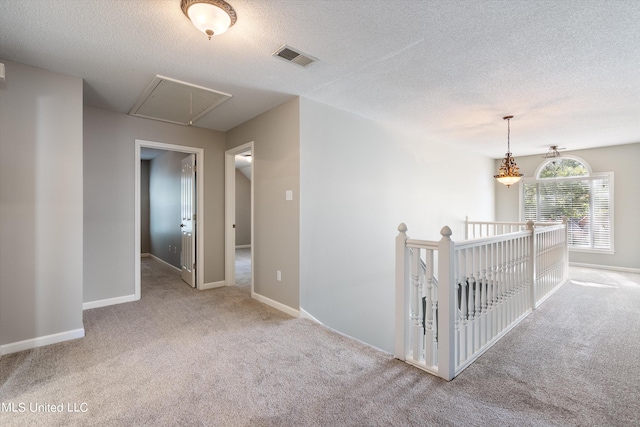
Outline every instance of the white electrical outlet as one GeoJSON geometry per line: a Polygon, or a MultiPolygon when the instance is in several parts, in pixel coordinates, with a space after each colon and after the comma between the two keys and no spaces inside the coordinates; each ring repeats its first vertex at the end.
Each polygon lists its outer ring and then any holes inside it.
{"type": "Polygon", "coordinates": [[[282,279],[281,271],[278,270],[276,274],[276,277],[277,281],[281,281],[282,279]]]}

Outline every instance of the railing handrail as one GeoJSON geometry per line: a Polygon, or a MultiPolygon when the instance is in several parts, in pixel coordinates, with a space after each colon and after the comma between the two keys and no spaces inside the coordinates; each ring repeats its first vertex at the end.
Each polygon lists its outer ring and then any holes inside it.
{"type": "Polygon", "coordinates": [[[477,238],[454,242],[455,248],[465,248],[484,245],[489,243],[493,243],[507,240],[516,239],[527,235],[531,235],[530,230],[524,230],[520,231],[512,232],[499,235],[490,236],[477,238]]]}
{"type": "MultiPolygon", "coordinates": [[[[477,235],[481,238],[491,236],[506,234],[526,229],[531,221],[522,222],[502,221],[470,221],[468,217],[465,217],[464,238],[465,240],[474,239],[477,235]]],[[[563,224],[565,220],[561,221],[545,221],[533,222],[533,227],[545,227],[563,224]]]]}
{"type": "Polygon", "coordinates": [[[549,232],[565,228],[566,225],[563,223],[558,223],[560,224],[555,224],[551,226],[547,226],[543,227],[535,226],[534,230],[535,234],[546,233],[544,232],[549,232]]]}
{"type": "Polygon", "coordinates": [[[407,239],[406,242],[406,246],[410,248],[416,248],[433,250],[437,250],[438,248],[438,242],[436,241],[423,240],[415,239],[407,239]]]}
{"type": "MultiPolygon", "coordinates": [[[[495,221],[468,221],[467,219],[466,224],[473,225],[516,225],[527,226],[527,221],[523,222],[517,221],[519,222],[495,221]]],[[[562,221],[542,221],[538,222],[534,222],[534,226],[542,226],[562,224],[562,221]]]]}

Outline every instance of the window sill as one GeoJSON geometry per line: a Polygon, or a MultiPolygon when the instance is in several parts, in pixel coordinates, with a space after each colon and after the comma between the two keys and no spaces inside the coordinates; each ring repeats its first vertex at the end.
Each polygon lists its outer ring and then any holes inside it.
{"type": "Polygon", "coordinates": [[[615,254],[615,250],[604,250],[585,248],[575,248],[569,247],[569,252],[584,253],[602,254],[605,255],[613,255],[615,254]]]}

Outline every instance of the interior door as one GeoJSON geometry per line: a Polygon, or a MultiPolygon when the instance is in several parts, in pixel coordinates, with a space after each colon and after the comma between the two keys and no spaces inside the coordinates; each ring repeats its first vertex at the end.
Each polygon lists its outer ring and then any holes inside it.
{"type": "Polygon", "coordinates": [[[196,287],[196,266],[195,262],[196,258],[196,241],[195,237],[196,221],[196,191],[195,186],[196,162],[195,155],[191,154],[182,160],[181,184],[181,215],[182,219],[180,224],[182,237],[181,268],[181,278],[192,287],[196,287]]]}

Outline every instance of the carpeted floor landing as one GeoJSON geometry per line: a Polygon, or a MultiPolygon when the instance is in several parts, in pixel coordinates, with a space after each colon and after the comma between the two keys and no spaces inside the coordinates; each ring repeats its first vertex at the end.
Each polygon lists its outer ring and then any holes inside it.
{"type": "Polygon", "coordinates": [[[293,318],[251,299],[248,284],[196,292],[180,281],[178,273],[150,259],[144,259],[141,301],[84,311],[86,338],[4,356],[0,360],[0,426],[46,425],[155,426],[170,425],[225,426],[640,426],[640,381],[638,371],[640,356],[640,275],[571,268],[571,280],[520,325],[454,380],[448,383],[394,359],[390,355],[343,336],[310,321],[293,318]],[[44,410],[52,406],[63,405],[63,413],[44,410]]]}

